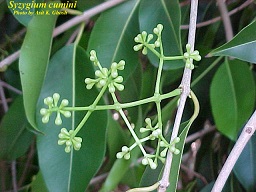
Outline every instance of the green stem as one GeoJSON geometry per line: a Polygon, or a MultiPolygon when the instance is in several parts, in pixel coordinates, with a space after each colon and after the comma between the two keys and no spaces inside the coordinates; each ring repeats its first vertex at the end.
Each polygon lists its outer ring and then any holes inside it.
{"type": "Polygon", "coordinates": [[[163,66],[163,57],[160,57],[159,65],[157,74],[157,78],[155,88],[155,94],[159,94],[160,92],[160,83],[161,77],[163,66]]]}
{"type": "Polygon", "coordinates": [[[89,108],[86,114],[79,124],[78,125],[74,131],[72,136],[76,136],[76,135],[81,129],[92,113],[94,111],[97,104],[103,95],[108,86],[107,83],[101,90],[100,92],[93,103],[89,108]]]}
{"type": "MultiPolygon", "coordinates": [[[[157,100],[157,96],[153,96],[151,97],[137,101],[130,102],[126,103],[120,103],[119,102],[118,107],[124,108],[128,108],[137,106],[145,104],[150,102],[154,102],[157,100]]],[[[180,95],[181,91],[181,89],[176,89],[168,93],[164,94],[163,94],[158,97],[160,101],[166,99],[179,95],[180,95]]],[[[92,110],[92,108],[91,106],[88,106],[84,107],[66,107],[62,110],[69,111],[85,111],[92,110]]],[[[113,104],[114,105],[99,105],[95,106],[94,110],[111,110],[117,109],[117,105],[113,104]]]]}
{"type": "Polygon", "coordinates": [[[161,57],[161,54],[153,48],[147,44],[144,44],[144,46],[145,46],[154,54],[159,58],[161,57]]]}
{"type": "Polygon", "coordinates": [[[184,59],[184,56],[168,56],[166,57],[165,55],[163,59],[167,61],[172,60],[179,60],[184,59]]]}
{"type": "MultiPolygon", "coordinates": [[[[137,136],[132,127],[130,123],[122,109],[123,108],[118,107],[120,108],[117,110],[120,114],[129,130],[131,134],[135,140],[136,143],[140,148],[144,156],[146,155],[146,152],[143,147],[140,140],[137,136]]],[[[113,97],[114,105],[117,104],[118,104],[119,107],[121,105],[119,104],[115,94],[113,93],[111,93],[112,99],[113,97]]]]}
{"type": "Polygon", "coordinates": [[[76,46],[77,46],[81,38],[85,27],[85,23],[82,23],[80,26],[79,32],[74,43],[76,46]]]}

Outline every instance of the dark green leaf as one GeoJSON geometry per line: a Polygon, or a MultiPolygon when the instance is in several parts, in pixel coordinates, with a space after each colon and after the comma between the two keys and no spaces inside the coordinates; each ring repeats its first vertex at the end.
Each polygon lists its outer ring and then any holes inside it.
{"type": "MultiPolygon", "coordinates": [[[[173,1],[165,0],[156,1],[154,0],[142,0],[140,8],[139,16],[140,26],[141,31],[146,31],[151,34],[154,27],[155,28],[160,22],[164,27],[162,35],[162,39],[164,48],[164,52],[166,56],[172,56],[183,55],[181,46],[180,33],[180,23],[181,18],[179,2],[178,0],[171,0],[173,1]]],[[[168,61],[170,62],[165,62],[164,69],[175,69],[180,68],[184,66],[183,61],[168,61]]],[[[150,53],[149,55],[150,60],[153,65],[158,66],[158,58],[150,53]]]]}
{"type": "Polygon", "coordinates": [[[214,78],[213,78],[210,90],[210,96],[213,116],[218,130],[226,136],[233,140],[236,140],[238,132],[243,125],[248,119],[251,114],[254,107],[255,97],[255,85],[252,73],[249,67],[246,63],[236,60],[229,61],[227,59],[219,68],[215,74],[214,78]]]}
{"type": "Polygon", "coordinates": [[[49,15],[51,16],[35,16],[31,21],[28,26],[27,33],[25,38],[21,49],[21,53],[19,63],[24,100],[25,111],[28,121],[36,130],[37,126],[35,120],[36,106],[44,78],[47,65],[49,60],[52,38],[52,34],[55,24],[56,16],[49,15]]]}
{"type": "Polygon", "coordinates": [[[31,184],[31,191],[34,192],[46,192],[48,191],[46,186],[41,172],[40,172],[32,179],[34,179],[31,184]]]}
{"type": "MultiPolygon", "coordinates": [[[[87,90],[85,87],[84,81],[85,77],[93,77],[94,75],[92,66],[86,55],[85,51],[79,47],[76,49],[74,45],[70,45],[63,48],[54,55],[49,64],[49,66],[38,104],[38,111],[37,120],[40,130],[46,134],[44,135],[39,135],[37,141],[39,164],[48,189],[55,192],[72,191],[84,191],[86,188],[89,182],[100,166],[105,152],[105,139],[107,119],[107,113],[104,111],[99,111],[93,112],[84,126],[78,134],[83,140],[81,149],[78,151],[73,151],[68,154],[64,152],[64,147],[57,144],[58,136],[61,127],[69,129],[75,129],[78,124],[84,116],[85,112],[75,112],[70,119],[63,119],[63,124],[60,128],[54,124],[54,117],[51,118],[49,124],[42,124],[39,112],[40,108],[45,107],[42,100],[46,97],[51,96],[56,92],[60,94],[62,99],[68,99],[71,106],[87,106],[92,104],[98,94],[97,89],[87,90]]],[[[103,104],[102,99],[100,104],[103,104]]]]}
{"type": "Polygon", "coordinates": [[[0,144],[1,148],[0,149],[0,159],[14,160],[15,159],[25,154],[29,146],[33,140],[33,134],[26,129],[27,121],[24,109],[23,103],[23,99],[20,95],[14,102],[11,106],[10,108],[3,118],[0,125],[0,136],[1,134],[0,144]]]}
{"type": "Polygon", "coordinates": [[[135,69],[138,63],[137,53],[132,50],[134,45],[133,40],[135,36],[139,33],[138,19],[137,18],[138,7],[140,2],[139,0],[131,0],[122,4],[103,13],[97,21],[91,35],[88,47],[88,51],[92,50],[92,49],[96,50],[98,58],[102,65],[108,68],[112,62],[118,62],[122,59],[126,61],[125,70],[121,73],[126,81],[129,76],[135,69]]]}
{"type": "Polygon", "coordinates": [[[242,60],[254,63],[256,63],[256,56],[255,58],[256,52],[256,32],[255,34],[256,28],[256,21],[254,21],[242,30],[229,42],[216,49],[209,53],[209,56],[231,56],[239,59],[242,60]]]}
{"type": "Polygon", "coordinates": [[[233,170],[237,178],[245,189],[246,189],[247,192],[252,192],[256,191],[256,145],[256,136],[254,135],[253,135],[243,150],[236,163],[233,170]]]}
{"type": "Polygon", "coordinates": [[[34,1],[28,0],[7,0],[7,5],[9,9],[12,13],[15,18],[22,24],[25,26],[28,26],[28,24],[32,19],[35,11],[39,9],[35,8],[35,7],[46,6],[46,3],[42,0],[32,0],[34,1]]]}

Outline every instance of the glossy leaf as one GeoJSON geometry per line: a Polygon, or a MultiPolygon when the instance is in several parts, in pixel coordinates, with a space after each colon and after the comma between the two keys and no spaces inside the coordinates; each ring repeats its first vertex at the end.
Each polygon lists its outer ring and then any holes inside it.
{"type": "Polygon", "coordinates": [[[32,0],[34,1],[28,0],[14,0],[16,1],[11,0],[7,0],[7,5],[10,11],[13,15],[19,22],[25,26],[28,26],[28,23],[32,20],[34,13],[37,9],[35,7],[34,9],[35,5],[31,2],[38,3],[46,3],[42,0],[32,0]]]}
{"type": "Polygon", "coordinates": [[[130,0],[107,11],[103,13],[97,21],[94,27],[89,41],[88,50],[89,51],[93,49],[96,50],[98,58],[102,65],[108,68],[112,62],[118,62],[122,59],[126,61],[125,70],[121,72],[123,76],[125,81],[126,81],[129,76],[135,69],[138,63],[137,53],[132,50],[134,45],[133,40],[135,36],[139,33],[138,18],[138,8],[140,1],[138,0],[130,0]]]}
{"type": "Polygon", "coordinates": [[[229,56],[237,58],[241,60],[247,61],[249,62],[256,63],[256,56],[255,58],[256,52],[256,32],[255,34],[256,28],[256,21],[254,21],[242,30],[230,41],[218,48],[210,52],[208,56],[229,56]]]}
{"type": "Polygon", "coordinates": [[[176,148],[180,150],[180,154],[176,155],[173,155],[172,164],[170,172],[171,172],[169,180],[170,181],[170,185],[167,190],[167,192],[176,192],[176,188],[178,183],[179,173],[181,161],[182,156],[186,138],[191,125],[191,123],[189,122],[185,122],[181,124],[181,128],[184,127],[184,128],[180,134],[179,133],[180,141],[180,142],[175,145],[176,148]]]}
{"type": "MultiPolygon", "coordinates": [[[[85,112],[80,111],[72,114],[72,117],[67,119],[65,117],[61,126],[54,125],[54,117],[51,118],[49,123],[43,124],[41,120],[42,116],[39,114],[39,110],[44,107],[43,99],[49,96],[52,96],[55,92],[59,93],[62,99],[69,99],[69,106],[90,106],[98,94],[97,89],[88,90],[85,88],[84,79],[87,77],[94,77],[93,69],[90,62],[86,56],[85,51],[79,47],[76,49],[74,45],[69,45],[58,51],[51,59],[40,97],[37,110],[37,121],[40,129],[45,135],[39,135],[37,139],[37,144],[39,163],[46,184],[49,191],[61,192],[66,191],[85,191],[86,188],[90,180],[96,172],[101,164],[105,151],[105,139],[107,119],[107,115],[106,111],[99,111],[93,112],[84,126],[77,135],[83,139],[81,150],[68,153],[64,152],[64,147],[57,144],[59,132],[63,126],[69,130],[75,128],[84,116],[85,112]]],[[[103,104],[102,99],[99,104],[103,104]]]]}
{"type": "Polygon", "coordinates": [[[212,111],[216,125],[217,129],[226,136],[233,140],[236,140],[238,132],[243,125],[248,119],[251,114],[254,107],[255,97],[255,85],[252,73],[249,67],[246,63],[236,60],[228,61],[227,59],[219,68],[215,74],[214,78],[213,78],[210,90],[210,96],[212,111]]]}
{"type": "Polygon", "coordinates": [[[245,189],[246,189],[247,192],[252,192],[256,191],[256,169],[255,165],[256,161],[256,139],[255,135],[253,135],[243,150],[236,163],[233,170],[237,178],[245,189]]]}
{"type": "MultiPolygon", "coordinates": [[[[162,34],[162,39],[164,48],[164,52],[166,56],[172,56],[183,55],[182,51],[180,35],[180,24],[181,16],[179,2],[178,0],[171,0],[173,1],[165,0],[156,1],[154,0],[142,0],[140,8],[139,16],[140,28],[141,31],[146,31],[149,33],[153,33],[153,28],[155,28],[159,23],[163,24],[164,28],[162,34]]],[[[175,69],[183,67],[184,65],[183,61],[169,61],[165,62],[164,69],[175,69]]],[[[159,62],[157,57],[151,54],[149,54],[150,61],[154,66],[158,66],[158,62],[159,62]]]]}
{"type": "Polygon", "coordinates": [[[4,116],[1,122],[0,127],[0,136],[1,134],[0,144],[1,148],[0,149],[0,159],[13,160],[25,154],[33,140],[33,136],[34,136],[31,132],[27,130],[27,121],[24,109],[23,103],[23,99],[21,96],[16,99],[15,100],[11,106],[8,111],[4,116]]]}
{"type": "Polygon", "coordinates": [[[21,50],[19,65],[23,93],[25,110],[27,118],[30,124],[36,129],[37,127],[35,119],[36,107],[37,102],[40,92],[44,78],[46,69],[48,62],[50,54],[52,39],[52,33],[55,25],[56,17],[51,15],[46,17],[44,16],[35,16],[31,21],[28,26],[27,31],[21,50]]]}

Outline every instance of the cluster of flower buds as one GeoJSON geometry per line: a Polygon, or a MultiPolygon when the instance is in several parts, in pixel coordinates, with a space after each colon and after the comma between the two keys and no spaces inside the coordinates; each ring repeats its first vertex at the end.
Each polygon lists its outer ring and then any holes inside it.
{"type": "Polygon", "coordinates": [[[161,34],[163,29],[163,25],[162,24],[158,24],[156,28],[153,29],[153,32],[157,35],[157,39],[154,44],[155,44],[155,47],[160,47],[161,43],[161,34]]]}
{"type": "Polygon", "coordinates": [[[66,153],[69,153],[70,152],[72,147],[76,150],[79,150],[81,148],[82,138],[80,137],[74,137],[73,134],[74,131],[73,130],[67,131],[67,129],[66,128],[62,128],[61,131],[58,136],[59,137],[58,144],[58,145],[62,145],[64,144],[66,145],[65,150],[66,153]]]}
{"type": "Polygon", "coordinates": [[[123,82],[123,77],[118,75],[118,70],[123,70],[125,65],[125,61],[123,60],[122,59],[119,63],[113,62],[109,71],[107,68],[103,68],[98,60],[95,50],[92,50],[90,53],[90,59],[99,69],[95,71],[95,75],[96,77],[95,79],[87,78],[85,79],[86,87],[87,89],[91,89],[95,84],[98,88],[101,88],[107,84],[110,93],[114,93],[116,89],[116,88],[120,91],[122,91],[124,89],[124,85],[120,84],[123,82]]]}
{"type": "Polygon", "coordinates": [[[145,165],[149,165],[151,169],[156,169],[157,167],[157,161],[154,162],[152,158],[153,157],[155,156],[149,157],[151,156],[146,156],[148,157],[144,157],[142,161],[142,164],[145,165]]]}
{"type": "Polygon", "coordinates": [[[58,101],[59,103],[60,96],[58,93],[54,93],[52,97],[48,97],[44,99],[44,103],[48,106],[48,109],[44,108],[43,107],[40,111],[40,113],[43,117],[42,118],[42,122],[44,123],[48,123],[49,121],[50,115],[54,112],[58,113],[57,114],[55,120],[55,124],[57,125],[61,125],[62,123],[61,114],[66,117],[71,117],[71,112],[66,110],[65,109],[65,108],[69,103],[67,99],[63,99],[58,107],[58,101]]]}
{"type": "Polygon", "coordinates": [[[148,34],[146,33],[148,32],[144,31],[140,34],[137,35],[134,39],[135,42],[140,44],[135,45],[133,48],[136,51],[138,51],[142,49],[142,52],[145,56],[147,53],[147,49],[150,48],[154,49],[156,47],[160,47],[161,43],[161,34],[163,29],[163,25],[162,24],[158,24],[156,28],[153,29],[154,34],[158,35],[157,36],[157,39],[154,43],[150,43],[150,42],[153,38],[154,37],[153,34],[148,34]]]}
{"type": "Polygon", "coordinates": [[[158,124],[156,124],[153,128],[152,123],[150,118],[146,118],[145,121],[146,123],[146,127],[144,127],[140,128],[140,132],[143,133],[149,131],[151,131],[152,132],[150,136],[148,137],[152,140],[156,140],[155,139],[160,137],[162,134],[161,128],[160,130],[158,124]]]}
{"type": "Polygon", "coordinates": [[[175,143],[176,144],[181,140],[179,139],[181,138],[177,137],[170,143],[169,143],[165,141],[161,141],[160,144],[161,147],[165,147],[164,148],[160,154],[161,157],[166,157],[167,151],[169,148],[170,152],[171,152],[176,155],[178,155],[180,152],[180,150],[175,147],[175,143]]]}
{"type": "Polygon", "coordinates": [[[186,67],[192,70],[194,69],[194,66],[192,62],[191,63],[191,59],[198,61],[202,60],[201,59],[201,55],[200,57],[199,52],[200,51],[196,50],[192,52],[191,51],[191,46],[192,45],[188,44],[186,46],[186,52],[184,53],[184,57],[186,60],[186,67]]]}
{"type": "Polygon", "coordinates": [[[126,147],[128,146],[123,146],[122,149],[122,151],[117,153],[116,156],[118,159],[119,159],[123,158],[127,160],[130,159],[130,148],[126,147]]]}

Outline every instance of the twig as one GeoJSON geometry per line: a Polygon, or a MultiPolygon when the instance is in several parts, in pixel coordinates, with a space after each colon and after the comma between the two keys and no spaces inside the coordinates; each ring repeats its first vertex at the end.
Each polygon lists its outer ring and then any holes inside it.
{"type": "Polygon", "coordinates": [[[197,139],[198,138],[199,138],[210,132],[214,131],[215,130],[215,126],[212,126],[207,122],[202,130],[199,131],[195,133],[190,135],[187,137],[185,142],[188,143],[189,143],[197,139]]]}
{"type": "Polygon", "coordinates": [[[221,192],[233,168],[236,162],[247,143],[254,133],[256,129],[256,109],[253,114],[250,118],[246,125],[244,126],[243,130],[238,139],[236,143],[228,157],[217,179],[211,192],[221,192]]]}
{"type": "Polygon", "coordinates": [[[13,160],[11,163],[11,168],[12,178],[13,192],[18,192],[17,179],[16,163],[16,160],[13,160]]]}
{"type": "MultiPolygon", "coordinates": [[[[182,91],[178,108],[174,123],[173,130],[171,138],[171,141],[177,137],[179,129],[181,122],[181,120],[187,98],[190,93],[191,72],[192,70],[186,67],[185,67],[180,87],[182,88],[182,91]]],[[[188,42],[191,46],[191,52],[195,51],[194,50],[195,34],[196,28],[197,10],[198,4],[198,0],[193,0],[191,1],[190,22],[189,29],[188,42]]],[[[159,192],[165,192],[167,188],[169,185],[169,180],[170,172],[172,161],[173,156],[171,152],[168,151],[167,157],[163,174],[158,191],[159,192]]],[[[191,58],[191,63],[193,62],[191,58]]]]}
{"type": "MultiPolygon", "coordinates": [[[[253,0],[248,0],[242,4],[238,7],[229,12],[228,13],[229,17],[230,16],[242,10],[248,6],[253,3],[253,0]]],[[[199,23],[196,25],[197,27],[198,28],[206,26],[214,23],[221,20],[221,17],[219,16],[217,17],[216,17],[212,19],[199,23]]],[[[189,27],[189,25],[181,25],[181,29],[188,29],[189,27]]]]}
{"type": "Polygon", "coordinates": [[[35,153],[35,149],[34,142],[31,143],[33,144],[31,144],[29,152],[27,156],[27,160],[25,165],[21,176],[18,183],[18,187],[21,187],[24,182],[26,178],[26,176],[27,174],[30,169],[29,168],[31,162],[33,158],[35,153]]]}
{"type": "Polygon", "coordinates": [[[6,163],[4,161],[0,161],[0,168],[1,172],[0,170],[1,182],[1,191],[5,191],[6,189],[6,178],[5,180],[6,174],[6,163]]]}
{"type": "Polygon", "coordinates": [[[23,94],[21,93],[23,92],[18,89],[3,81],[0,81],[0,84],[4,87],[14,92],[15,93],[19,94],[19,95],[23,94]]]}
{"type": "MultiPolygon", "coordinates": [[[[74,26],[82,22],[87,20],[96,15],[102,12],[119,4],[127,0],[109,0],[84,12],[83,14],[75,17],[71,19],[65,23],[55,28],[54,32],[53,33],[53,37],[55,37],[69,29],[74,26]]],[[[20,51],[17,51],[6,58],[0,62],[0,68],[2,68],[6,65],[10,65],[10,64],[18,59],[20,54],[20,51]]]]}
{"type": "Polygon", "coordinates": [[[186,166],[182,164],[181,165],[181,169],[187,173],[188,174],[190,174],[198,178],[206,185],[208,184],[208,182],[204,176],[199,173],[196,172],[190,169],[186,166]]]}
{"type": "Polygon", "coordinates": [[[229,41],[233,38],[234,34],[233,36],[233,31],[230,18],[228,14],[227,8],[225,2],[222,0],[217,0],[218,6],[221,16],[225,30],[226,40],[229,41]]]}

